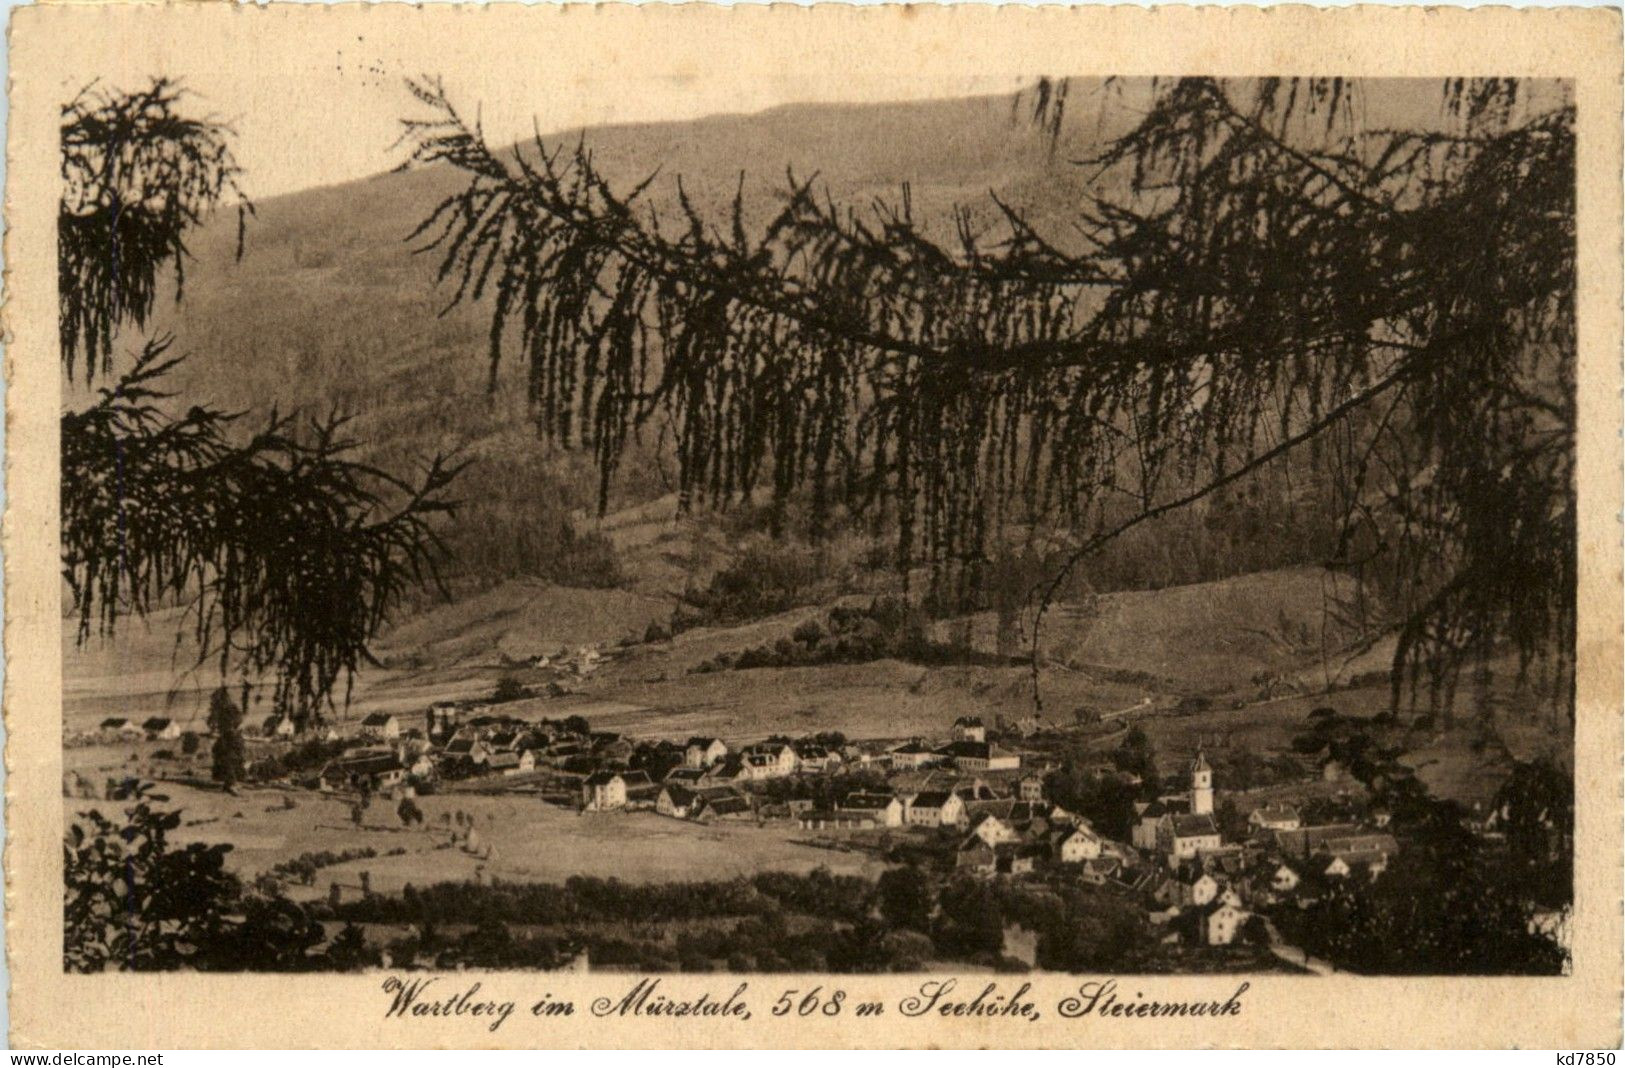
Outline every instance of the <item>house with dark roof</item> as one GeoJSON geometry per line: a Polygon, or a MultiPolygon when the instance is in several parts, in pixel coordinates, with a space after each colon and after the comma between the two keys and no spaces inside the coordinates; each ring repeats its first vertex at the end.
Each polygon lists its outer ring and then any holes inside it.
{"type": "Polygon", "coordinates": [[[994,847],[996,872],[1005,875],[1020,875],[1029,874],[1036,870],[1046,856],[1045,851],[1041,846],[1029,843],[1013,843],[994,847]]]}
{"type": "Polygon", "coordinates": [[[964,802],[952,791],[929,791],[916,795],[909,804],[905,814],[906,823],[912,827],[922,827],[961,826],[965,821],[964,802]]]}
{"type": "Polygon", "coordinates": [[[1199,938],[1202,943],[1211,946],[1231,945],[1240,934],[1244,923],[1250,918],[1251,914],[1234,904],[1223,900],[1215,900],[1201,910],[1199,922],[1199,938]]]}
{"type": "Polygon", "coordinates": [[[969,832],[996,848],[1001,845],[1013,843],[1019,840],[1020,836],[1007,823],[991,812],[982,812],[970,818],[968,826],[969,832]]]}
{"type": "Polygon", "coordinates": [[[726,757],[729,751],[727,745],[719,738],[700,736],[695,736],[688,739],[684,752],[685,765],[691,768],[705,768],[717,763],[726,757]]]}
{"type": "Polygon", "coordinates": [[[940,756],[953,763],[957,769],[967,772],[998,771],[1012,770],[1020,767],[1020,755],[1006,750],[995,744],[982,741],[961,740],[953,742],[937,751],[940,756]]]}
{"type": "Polygon", "coordinates": [[[443,751],[443,759],[450,765],[465,765],[471,768],[481,768],[488,765],[493,755],[485,741],[471,732],[462,732],[450,739],[443,751]]]}
{"type": "Polygon", "coordinates": [[[982,743],[986,741],[986,726],[980,717],[972,716],[962,716],[955,720],[953,727],[953,736],[956,740],[982,743]]]}
{"type": "Polygon", "coordinates": [[[181,731],[179,724],[169,717],[150,717],[141,724],[141,729],[149,740],[173,740],[180,737],[181,731]]]}
{"type": "Polygon", "coordinates": [[[658,794],[655,807],[657,812],[668,817],[682,819],[687,818],[692,808],[700,796],[697,791],[689,787],[671,782],[669,778],[658,794]]]}
{"type": "Polygon", "coordinates": [[[947,759],[933,747],[925,744],[917,738],[890,750],[889,755],[892,767],[902,769],[914,769],[942,763],[947,759]]]}
{"type": "Polygon", "coordinates": [[[1324,839],[1315,859],[1329,856],[1333,862],[1322,862],[1321,873],[1334,877],[1346,875],[1363,866],[1372,876],[1381,874],[1386,868],[1390,859],[1399,849],[1397,841],[1392,835],[1385,833],[1363,833],[1324,839]]]}
{"type": "Polygon", "coordinates": [[[393,715],[382,712],[375,712],[364,717],[359,726],[362,734],[377,738],[392,740],[398,737],[400,733],[400,725],[398,719],[393,715]]]}
{"type": "Polygon", "coordinates": [[[1083,826],[1072,826],[1053,832],[1051,838],[1054,859],[1059,863],[1076,864],[1098,859],[1102,852],[1102,839],[1092,830],[1083,826]]]}
{"type": "Polygon", "coordinates": [[[840,753],[818,744],[806,741],[794,743],[793,748],[797,758],[798,770],[807,773],[821,773],[829,771],[843,763],[840,753]]]}
{"type": "Polygon", "coordinates": [[[996,869],[997,855],[993,847],[982,839],[974,835],[969,835],[960,844],[955,853],[955,870],[966,871],[991,875],[996,869]]]}
{"type": "Polygon", "coordinates": [[[1160,798],[1149,802],[1135,802],[1136,821],[1131,830],[1131,844],[1139,849],[1153,851],[1159,848],[1157,838],[1158,828],[1164,817],[1170,814],[1188,814],[1190,810],[1188,799],[1160,798]]]}
{"type": "Polygon", "coordinates": [[[1284,803],[1267,803],[1252,810],[1248,817],[1248,825],[1254,829],[1269,831],[1298,829],[1302,822],[1300,814],[1294,806],[1284,803]]]}
{"type": "Polygon", "coordinates": [[[701,797],[689,818],[704,821],[731,819],[747,819],[754,818],[754,810],[749,798],[739,794],[731,792],[724,796],[710,797],[701,797]]]}
{"type": "Polygon", "coordinates": [[[283,738],[292,737],[295,733],[295,726],[292,719],[286,716],[276,715],[270,715],[261,723],[261,732],[264,737],[272,737],[283,738]]]}
{"type": "Polygon", "coordinates": [[[498,753],[516,751],[519,747],[521,736],[519,731],[511,729],[493,731],[487,738],[487,744],[493,753],[498,753]]]}
{"type": "Polygon", "coordinates": [[[904,807],[900,799],[893,794],[854,792],[847,795],[835,809],[835,813],[871,818],[877,826],[898,827],[904,824],[904,807]]]}
{"type": "Polygon", "coordinates": [[[319,776],[322,789],[326,791],[351,790],[364,790],[377,791],[399,784],[406,778],[407,770],[392,752],[349,755],[332,760],[324,767],[319,776]]]}
{"type": "Polygon", "coordinates": [[[746,767],[743,755],[731,753],[722,760],[706,769],[700,781],[713,784],[745,781],[751,778],[751,771],[746,767]]]}
{"type": "Polygon", "coordinates": [[[487,770],[507,775],[520,774],[534,770],[534,756],[532,752],[509,749],[492,753],[487,764],[487,770]]]}
{"type": "Polygon", "coordinates": [[[1306,859],[1319,851],[1326,842],[1332,839],[1349,837],[1360,833],[1360,827],[1351,823],[1340,823],[1275,831],[1272,836],[1279,851],[1288,858],[1306,859]]]}
{"type": "Polygon", "coordinates": [[[1167,813],[1162,817],[1157,830],[1157,849],[1173,861],[1195,857],[1203,851],[1220,848],[1222,838],[1211,814],[1179,814],[1167,813]]]}
{"type": "Polygon", "coordinates": [[[621,774],[610,771],[600,771],[586,777],[582,784],[582,798],[583,808],[588,811],[606,811],[624,808],[627,802],[627,786],[626,781],[621,774]]]}

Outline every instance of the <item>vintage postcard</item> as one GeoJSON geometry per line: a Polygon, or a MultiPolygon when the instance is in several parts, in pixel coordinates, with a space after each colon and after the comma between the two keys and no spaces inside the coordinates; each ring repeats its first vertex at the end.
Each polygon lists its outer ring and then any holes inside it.
{"type": "Polygon", "coordinates": [[[13,14],[7,181],[6,875],[13,1042],[18,1047],[1616,1047],[1621,1040],[1620,19],[1612,10],[960,8],[60,4],[13,14]]]}

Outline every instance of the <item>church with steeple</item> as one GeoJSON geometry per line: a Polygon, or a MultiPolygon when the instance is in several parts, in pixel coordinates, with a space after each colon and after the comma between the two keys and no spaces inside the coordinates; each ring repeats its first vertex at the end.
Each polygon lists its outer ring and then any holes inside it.
{"type": "Polygon", "coordinates": [[[1154,801],[1136,803],[1137,821],[1132,830],[1132,844],[1139,848],[1164,853],[1170,864],[1222,847],[1222,840],[1214,818],[1214,772],[1200,743],[1189,770],[1189,790],[1182,794],[1166,795],[1154,801]]]}

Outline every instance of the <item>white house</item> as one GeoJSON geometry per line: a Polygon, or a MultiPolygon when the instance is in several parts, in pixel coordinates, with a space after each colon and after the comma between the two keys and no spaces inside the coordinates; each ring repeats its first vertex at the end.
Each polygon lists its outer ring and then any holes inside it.
{"type": "Polygon", "coordinates": [[[951,743],[938,751],[941,756],[951,761],[958,770],[969,772],[1013,770],[1020,767],[1020,756],[991,743],[965,740],[951,743]]]}
{"type": "Polygon", "coordinates": [[[1301,877],[1295,868],[1285,863],[1280,863],[1270,877],[1270,886],[1272,890],[1281,893],[1287,893],[1297,888],[1301,881],[1301,877]]]}
{"type": "Polygon", "coordinates": [[[918,794],[909,805],[906,816],[908,825],[923,827],[960,826],[965,822],[964,803],[958,795],[949,791],[932,791],[918,794]]]}
{"type": "Polygon", "coordinates": [[[836,809],[836,815],[850,815],[855,817],[872,816],[877,826],[898,827],[904,824],[904,805],[895,795],[872,793],[850,793],[836,809]]]}
{"type": "Polygon", "coordinates": [[[969,828],[970,832],[991,846],[996,846],[1016,842],[1019,836],[1012,828],[997,816],[990,812],[983,812],[973,818],[969,828]]]}
{"type": "Polygon", "coordinates": [[[141,729],[149,740],[171,740],[178,739],[182,733],[178,724],[173,719],[165,717],[150,717],[143,723],[141,729]]]}
{"type": "Polygon", "coordinates": [[[274,715],[266,718],[262,725],[262,734],[266,737],[286,738],[295,735],[295,725],[290,717],[274,715]]]}
{"type": "Polygon", "coordinates": [[[679,819],[686,818],[699,796],[697,792],[684,786],[668,783],[662,789],[656,800],[656,811],[662,815],[679,819]]]}
{"type": "Polygon", "coordinates": [[[688,739],[685,751],[685,766],[692,768],[704,768],[720,762],[728,755],[728,747],[719,738],[696,736],[688,739]]]}
{"type": "Polygon", "coordinates": [[[1060,862],[1071,864],[1097,859],[1101,856],[1102,846],[1100,838],[1088,829],[1080,826],[1075,826],[1061,833],[1058,841],[1056,855],[1060,862]]]}
{"type": "Polygon", "coordinates": [[[611,772],[600,771],[585,779],[582,786],[582,796],[584,808],[590,811],[602,811],[624,808],[627,800],[626,783],[621,775],[611,772]]]}
{"type": "Polygon", "coordinates": [[[1249,914],[1232,904],[1221,904],[1203,913],[1201,931],[1202,941],[1211,946],[1229,945],[1234,942],[1249,914]]]}
{"type": "Polygon", "coordinates": [[[957,718],[953,725],[953,737],[959,741],[986,742],[986,726],[979,717],[969,716],[957,718]]]}
{"type": "Polygon", "coordinates": [[[1248,816],[1248,822],[1251,827],[1264,830],[1297,830],[1301,825],[1301,815],[1295,807],[1284,803],[1269,803],[1254,809],[1248,816]]]}
{"type": "Polygon", "coordinates": [[[799,768],[800,761],[794,747],[784,743],[763,743],[746,748],[742,753],[749,778],[756,780],[785,777],[794,774],[799,768]]]}
{"type": "Polygon", "coordinates": [[[394,715],[379,712],[367,715],[362,721],[360,727],[362,733],[369,736],[389,740],[393,740],[399,737],[401,728],[398,720],[394,715]]]}
{"type": "Polygon", "coordinates": [[[1220,885],[1211,873],[1202,873],[1190,883],[1187,891],[1188,903],[1197,906],[1205,906],[1218,898],[1220,891],[1220,885]]]}
{"type": "Polygon", "coordinates": [[[890,751],[891,765],[897,769],[914,769],[928,766],[943,762],[944,757],[935,750],[916,739],[894,748],[890,751]]]}

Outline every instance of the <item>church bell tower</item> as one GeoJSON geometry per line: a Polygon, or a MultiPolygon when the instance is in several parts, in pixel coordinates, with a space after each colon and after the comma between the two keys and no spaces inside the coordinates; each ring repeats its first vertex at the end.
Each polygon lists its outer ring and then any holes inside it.
{"type": "Polygon", "coordinates": [[[1190,790],[1191,810],[1194,815],[1212,814],[1214,797],[1213,782],[1213,771],[1200,744],[1191,769],[1191,786],[1190,790]]]}

